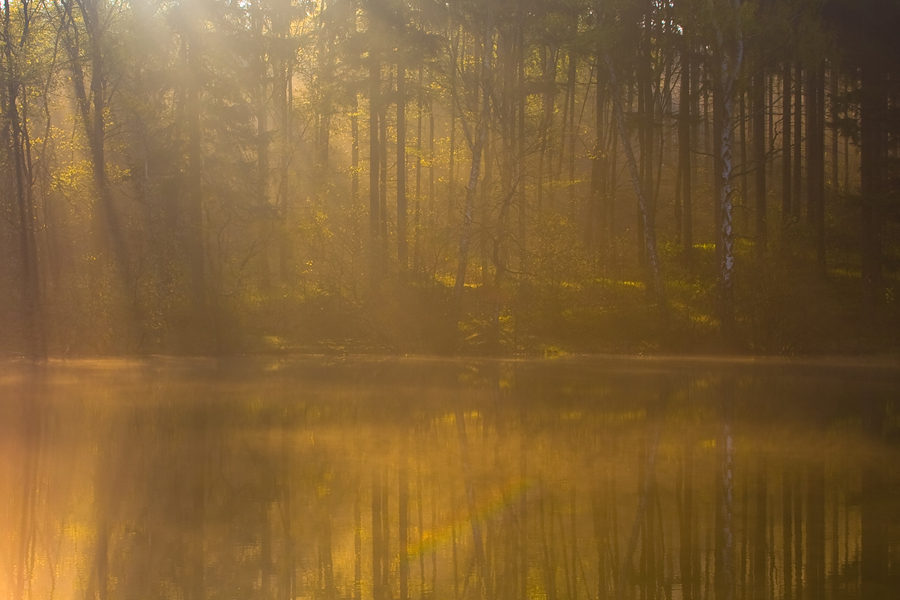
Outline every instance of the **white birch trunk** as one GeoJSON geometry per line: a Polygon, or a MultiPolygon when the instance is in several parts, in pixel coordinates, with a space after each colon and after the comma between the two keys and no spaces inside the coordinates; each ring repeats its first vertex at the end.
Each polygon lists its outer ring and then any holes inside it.
{"type": "Polygon", "coordinates": [[[743,50],[742,34],[739,13],[741,0],[729,0],[728,7],[731,13],[729,17],[733,22],[732,40],[725,41],[725,33],[718,20],[714,18],[718,44],[720,89],[722,95],[720,124],[721,128],[721,136],[720,159],[721,163],[719,208],[720,220],[720,241],[722,245],[718,270],[719,305],[722,335],[729,340],[734,334],[734,240],[732,220],[733,216],[732,159],[733,131],[733,88],[741,67],[743,50]]]}

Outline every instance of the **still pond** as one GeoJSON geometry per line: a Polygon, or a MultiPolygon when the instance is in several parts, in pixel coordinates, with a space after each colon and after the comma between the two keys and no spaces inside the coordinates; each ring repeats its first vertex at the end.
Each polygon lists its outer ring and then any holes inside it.
{"type": "Polygon", "coordinates": [[[584,358],[549,360],[469,360],[346,358],[151,359],[136,361],[53,361],[41,366],[0,363],[0,597],[18,599],[85,599],[558,600],[821,600],[900,598],[900,366],[897,362],[584,358]]]}

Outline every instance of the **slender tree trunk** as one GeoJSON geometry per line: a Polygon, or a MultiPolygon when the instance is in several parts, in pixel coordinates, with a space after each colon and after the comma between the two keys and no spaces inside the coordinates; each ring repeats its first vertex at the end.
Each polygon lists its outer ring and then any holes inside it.
{"type": "MultiPolygon", "coordinates": [[[[643,190],[644,200],[647,204],[647,216],[649,220],[650,208],[650,202],[647,195],[653,192],[647,186],[648,171],[652,168],[648,160],[648,156],[652,151],[648,144],[647,127],[647,118],[646,94],[644,89],[648,84],[648,76],[644,67],[642,56],[637,79],[635,83],[637,90],[637,110],[638,122],[637,129],[639,157],[638,170],[638,177],[643,190]]],[[[636,207],[637,224],[634,230],[636,235],[637,253],[639,266],[643,269],[647,269],[647,259],[641,201],[638,201],[636,207]]],[[[652,144],[652,138],[649,143],[652,144]]]]}
{"type": "Polygon", "coordinates": [[[882,204],[884,165],[887,152],[882,122],[887,107],[883,89],[885,76],[880,57],[873,57],[862,66],[860,84],[861,89],[860,118],[860,175],[860,233],[862,300],[862,316],[869,326],[874,325],[878,307],[877,297],[882,283],[882,259],[879,221],[882,217],[882,204]]]}
{"type": "MultiPolygon", "coordinates": [[[[525,162],[526,157],[525,132],[526,113],[528,104],[525,92],[526,77],[525,70],[525,32],[526,0],[519,0],[517,9],[518,13],[516,63],[517,77],[517,122],[516,131],[518,172],[522,173],[526,167],[525,162]]],[[[519,271],[523,273],[527,272],[528,266],[527,241],[527,199],[525,185],[519,185],[517,189],[518,229],[519,271]]]]}
{"type": "MultiPolygon", "coordinates": [[[[491,53],[485,51],[482,56],[481,75],[481,108],[475,138],[472,143],[472,156],[469,179],[466,192],[462,229],[460,238],[458,264],[454,288],[454,300],[455,310],[454,321],[458,320],[469,257],[469,250],[471,242],[477,184],[480,176],[482,164],[482,157],[486,143],[491,115],[490,88],[491,75],[491,53]]],[[[490,39],[491,26],[489,18],[484,30],[485,41],[490,39]]]]}
{"type": "MultiPolygon", "coordinates": [[[[351,110],[350,115],[351,137],[351,196],[354,208],[355,210],[359,205],[360,200],[359,161],[360,134],[359,127],[359,115],[360,111],[359,102],[359,93],[355,84],[351,91],[351,110]]],[[[357,18],[358,0],[350,0],[351,14],[350,19],[352,22],[351,30],[354,35],[358,34],[357,18]]],[[[361,236],[357,235],[357,250],[360,246],[359,239],[361,236]]]]}
{"type": "MultiPolygon", "coordinates": [[[[723,253],[722,224],[722,200],[723,195],[722,178],[723,167],[722,156],[722,132],[723,96],[720,92],[719,75],[714,72],[711,77],[711,84],[714,89],[712,100],[712,119],[705,118],[707,133],[712,130],[712,158],[711,162],[712,166],[713,213],[715,253],[715,261],[718,276],[721,269],[723,253]]],[[[708,113],[711,99],[707,98],[705,105],[708,113]]],[[[707,143],[708,149],[711,144],[707,143]]]]}
{"type": "MultiPolygon", "coordinates": [[[[387,199],[388,161],[387,109],[389,104],[383,101],[380,106],[378,115],[379,123],[379,212],[380,220],[379,225],[381,242],[379,251],[382,262],[382,269],[386,268],[388,253],[388,222],[387,199]]],[[[387,85],[388,96],[393,91],[392,76],[391,70],[389,69],[387,85]]]]}
{"type": "Polygon", "coordinates": [[[807,69],[805,87],[808,112],[805,125],[807,150],[806,155],[807,189],[806,198],[807,198],[806,219],[808,224],[814,225],[817,220],[818,199],[816,193],[815,179],[817,178],[816,169],[817,165],[816,154],[816,138],[817,134],[816,127],[818,120],[818,99],[816,95],[818,90],[817,69],[813,67],[807,69]]]}
{"type": "Polygon", "coordinates": [[[542,212],[545,181],[545,175],[550,175],[547,179],[547,184],[550,190],[550,197],[552,198],[553,181],[552,154],[548,157],[546,152],[553,148],[552,133],[555,95],[549,91],[556,81],[558,50],[550,50],[545,45],[542,49],[542,62],[544,82],[547,90],[542,96],[542,104],[543,114],[541,122],[539,159],[537,173],[537,208],[538,214],[542,212]]]}
{"type": "Polygon", "coordinates": [[[790,61],[785,61],[782,78],[783,88],[782,99],[782,208],[781,216],[783,228],[788,225],[792,218],[792,157],[791,140],[792,134],[791,125],[792,113],[791,109],[792,67],[790,61]]]}
{"type": "MultiPolygon", "coordinates": [[[[749,195],[748,174],[750,165],[748,158],[747,123],[748,119],[746,103],[746,92],[742,90],[739,95],[738,107],[739,113],[738,119],[740,136],[740,193],[737,198],[738,215],[741,233],[746,233],[748,229],[749,208],[748,203],[749,195]]],[[[753,109],[751,105],[751,114],[753,109]]]]}
{"type": "Polygon", "coordinates": [[[717,91],[720,98],[718,105],[720,113],[717,118],[719,139],[717,158],[721,169],[718,179],[719,196],[717,202],[719,217],[719,234],[717,242],[721,244],[721,250],[718,254],[718,288],[720,321],[723,337],[730,343],[733,339],[735,326],[734,305],[734,240],[732,224],[733,193],[732,186],[733,90],[735,81],[740,70],[743,56],[743,45],[739,23],[737,0],[732,0],[729,9],[737,30],[733,47],[727,50],[721,30],[717,31],[720,64],[717,91]]]}
{"type": "Polygon", "coordinates": [[[606,89],[607,79],[605,75],[605,67],[598,62],[596,66],[597,74],[595,97],[595,141],[592,156],[591,185],[591,194],[588,209],[588,215],[585,233],[586,244],[592,256],[596,253],[598,242],[597,238],[605,232],[601,224],[604,220],[604,199],[607,176],[605,154],[606,133],[604,129],[604,110],[606,102],[606,89]]]}
{"type": "Polygon", "coordinates": [[[644,232],[645,251],[648,259],[648,268],[647,287],[655,297],[661,314],[665,315],[667,310],[657,249],[655,233],[650,220],[650,210],[646,201],[636,162],[630,141],[613,63],[610,56],[607,52],[605,57],[618,130],[628,164],[640,211],[642,228],[644,232]]]}
{"type": "MultiPolygon", "coordinates": [[[[291,188],[290,167],[293,145],[293,60],[285,56],[281,60],[279,80],[276,84],[279,89],[279,95],[281,134],[281,155],[278,211],[280,222],[280,230],[278,247],[279,257],[279,276],[282,284],[288,284],[291,280],[291,265],[292,259],[289,232],[290,201],[295,191],[291,188]]],[[[354,90],[352,101],[351,125],[352,143],[351,153],[352,159],[352,175],[351,188],[354,206],[358,205],[359,195],[359,177],[358,172],[359,152],[358,99],[354,90]]],[[[281,39],[286,40],[289,32],[281,31],[281,39]]]]}
{"type": "Polygon", "coordinates": [[[379,133],[379,114],[381,102],[381,86],[380,75],[381,65],[374,51],[369,55],[369,225],[371,272],[373,284],[378,282],[381,268],[380,213],[380,167],[381,163],[379,133]]]}
{"type": "Polygon", "coordinates": [[[823,70],[821,65],[807,70],[807,98],[809,109],[806,125],[807,135],[807,154],[806,158],[808,187],[807,194],[807,217],[816,234],[817,261],[820,271],[824,273],[825,267],[824,224],[824,210],[825,206],[824,191],[824,81],[823,70]]]}
{"type": "MultiPolygon", "coordinates": [[[[455,156],[456,152],[456,123],[457,119],[456,102],[451,100],[450,107],[449,157],[448,174],[448,191],[447,198],[448,202],[447,211],[447,224],[448,228],[452,226],[455,206],[456,182],[455,156]]],[[[459,45],[460,29],[456,27],[456,33],[452,45],[450,71],[450,93],[452,98],[456,98],[458,93],[457,86],[458,51],[459,45]]]]}
{"type": "Polygon", "coordinates": [[[825,74],[824,67],[820,65],[817,76],[817,115],[815,143],[816,147],[816,177],[814,182],[817,199],[816,224],[816,255],[819,271],[824,275],[826,271],[825,215],[826,209],[825,184],[825,132],[826,128],[825,91],[825,74]]]}
{"type": "Polygon", "coordinates": [[[799,60],[795,62],[794,93],[794,126],[793,131],[794,135],[793,154],[794,161],[793,176],[793,189],[792,216],[794,221],[799,222],[801,215],[802,173],[802,130],[803,122],[802,118],[803,90],[803,72],[799,60]]]}
{"type": "Polygon", "coordinates": [[[839,117],[838,113],[839,75],[836,67],[832,67],[830,81],[830,107],[832,142],[831,148],[832,160],[831,186],[834,197],[836,196],[840,188],[839,179],[839,117]]]}
{"type": "Polygon", "coordinates": [[[418,273],[420,268],[420,216],[422,192],[422,147],[423,125],[423,69],[421,64],[418,71],[416,102],[417,115],[416,120],[416,149],[415,172],[415,188],[413,216],[413,251],[412,264],[414,273],[418,273]]]}
{"type": "Polygon", "coordinates": [[[578,57],[574,49],[570,49],[569,54],[568,77],[567,85],[568,101],[567,148],[564,149],[564,153],[567,157],[568,177],[567,185],[570,214],[574,221],[577,213],[575,206],[575,153],[577,134],[575,127],[576,87],[578,57]]]}
{"type": "Polygon", "coordinates": [[[766,142],[765,138],[767,109],[765,100],[766,90],[766,72],[763,65],[765,59],[761,49],[757,51],[756,71],[752,88],[753,100],[753,141],[755,180],[755,242],[757,259],[763,258],[767,248],[767,221],[766,142]]]}
{"type": "Polygon", "coordinates": [[[475,235],[478,246],[481,282],[484,287],[489,283],[489,252],[490,238],[485,229],[489,218],[493,184],[493,161],[495,141],[489,126],[483,154],[483,174],[480,195],[480,199],[477,203],[478,221],[480,225],[479,230],[475,235]]]}
{"type": "Polygon", "coordinates": [[[396,124],[397,136],[397,170],[396,183],[397,205],[397,244],[399,269],[402,274],[408,267],[407,210],[406,173],[406,70],[402,60],[398,59],[397,64],[397,105],[396,110],[397,120],[396,124]]]}
{"type": "Polygon", "coordinates": [[[198,323],[209,324],[205,269],[205,243],[203,237],[202,178],[202,150],[201,109],[200,102],[201,94],[199,86],[200,76],[199,56],[201,51],[194,33],[189,40],[187,55],[189,78],[186,107],[187,113],[188,143],[187,220],[192,295],[194,312],[198,319],[198,323]]]}
{"type": "MultiPolygon", "coordinates": [[[[261,250],[258,256],[259,261],[258,265],[261,288],[265,291],[271,290],[271,277],[268,248],[272,224],[269,216],[269,152],[268,107],[269,88],[268,81],[268,63],[264,52],[262,8],[254,1],[254,33],[260,46],[259,55],[256,59],[257,93],[256,111],[257,123],[257,208],[259,221],[257,226],[261,250]]],[[[324,146],[327,146],[327,132],[324,146]]]]}
{"type": "Polygon", "coordinates": [[[691,133],[692,107],[693,103],[691,83],[693,75],[692,55],[686,41],[682,50],[682,69],[679,106],[679,156],[682,190],[681,196],[682,204],[681,224],[684,260],[686,264],[690,265],[693,242],[692,170],[691,149],[692,138],[691,133]]]}

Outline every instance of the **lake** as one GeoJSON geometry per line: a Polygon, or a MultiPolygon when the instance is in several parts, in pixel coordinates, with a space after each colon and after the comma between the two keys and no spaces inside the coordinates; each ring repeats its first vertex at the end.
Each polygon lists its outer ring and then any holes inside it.
{"type": "Polygon", "coordinates": [[[0,363],[0,595],[9,598],[325,599],[420,600],[787,599],[897,599],[900,587],[900,365],[895,361],[828,361],[581,358],[506,360],[383,358],[255,358],[50,361],[47,365],[0,363]]]}

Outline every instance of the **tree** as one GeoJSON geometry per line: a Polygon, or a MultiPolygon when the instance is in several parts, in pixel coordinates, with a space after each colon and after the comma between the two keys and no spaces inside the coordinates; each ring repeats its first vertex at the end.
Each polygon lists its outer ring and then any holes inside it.
{"type": "Polygon", "coordinates": [[[730,342],[733,338],[735,326],[734,305],[734,253],[732,165],[733,121],[733,98],[734,86],[741,68],[743,56],[743,40],[740,10],[740,0],[726,0],[713,8],[713,26],[716,42],[715,60],[716,64],[716,95],[719,99],[717,122],[720,138],[717,156],[720,170],[717,175],[719,196],[716,201],[718,209],[718,232],[717,249],[720,244],[718,261],[718,292],[719,312],[723,337],[730,342]]]}

